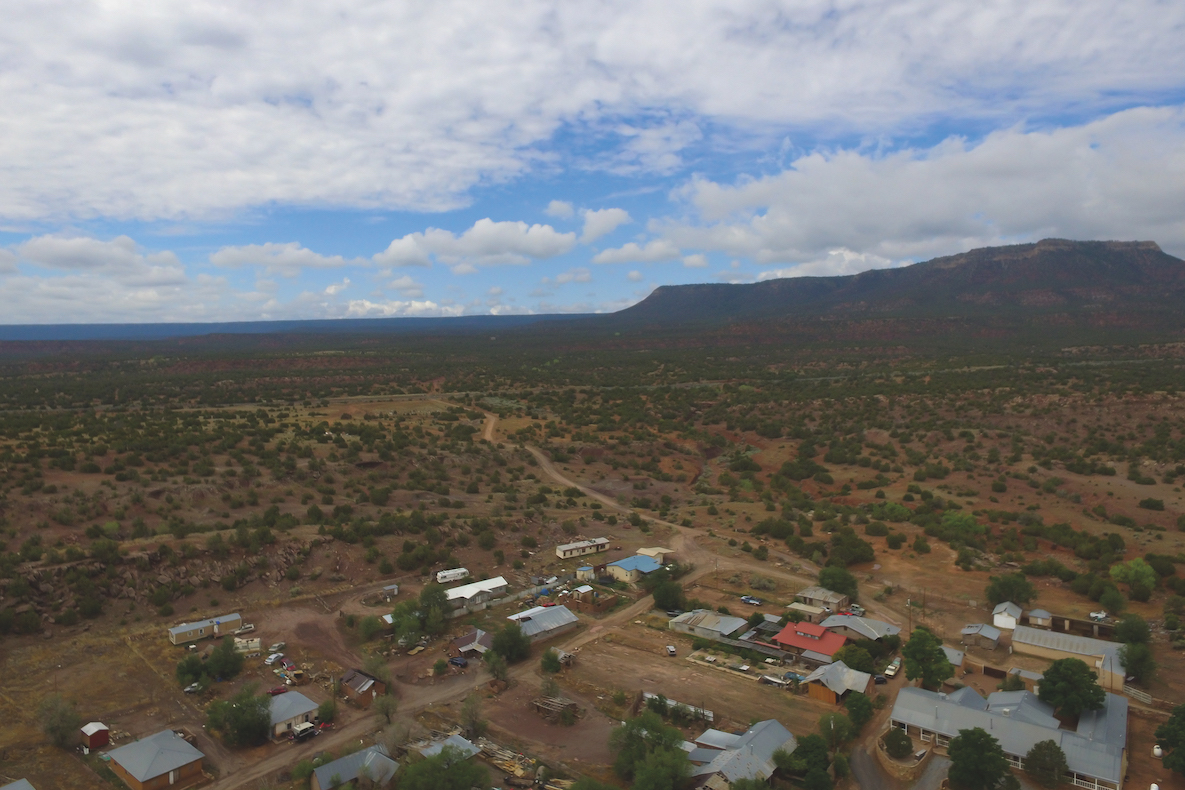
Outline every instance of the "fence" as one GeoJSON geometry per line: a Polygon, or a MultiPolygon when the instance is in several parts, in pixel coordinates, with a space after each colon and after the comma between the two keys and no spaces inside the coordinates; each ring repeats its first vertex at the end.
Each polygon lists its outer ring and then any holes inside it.
{"type": "Polygon", "coordinates": [[[1122,686],[1122,692],[1136,700],[1148,705],[1153,705],[1153,699],[1151,695],[1147,693],[1126,685],[1122,686]]]}

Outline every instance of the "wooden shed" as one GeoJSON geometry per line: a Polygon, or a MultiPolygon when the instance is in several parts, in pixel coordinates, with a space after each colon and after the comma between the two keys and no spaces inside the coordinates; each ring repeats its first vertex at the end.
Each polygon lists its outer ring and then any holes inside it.
{"type": "Polygon", "coordinates": [[[109,735],[109,728],[100,722],[90,722],[81,728],[81,741],[82,745],[92,750],[108,745],[110,740],[109,735]]]}

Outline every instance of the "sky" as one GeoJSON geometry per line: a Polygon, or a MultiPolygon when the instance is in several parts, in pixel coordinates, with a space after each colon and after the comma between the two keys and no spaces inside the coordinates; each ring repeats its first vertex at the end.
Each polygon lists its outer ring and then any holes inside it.
{"type": "Polygon", "coordinates": [[[474,0],[164,2],[9,0],[0,42],[0,324],[173,322],[614,311],[638,302],[659,285],[843,274],[901,265],[978,247],[1047,238],[1150,240],[1185,258],[1185,5],[1177,0],[997,0],[604,1],[474,0]]]}

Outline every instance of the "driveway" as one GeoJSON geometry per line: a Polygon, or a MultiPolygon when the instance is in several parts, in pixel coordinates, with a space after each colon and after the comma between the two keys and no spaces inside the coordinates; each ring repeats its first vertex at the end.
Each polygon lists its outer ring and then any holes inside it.
{"type": "MultiPolygon", "coordinates": [[[[856,784],[861,790],[898,790],[902,785],[884,772],[873,755],[862,746],[854,749],[851,754],[850,765],[856,784]]],[[[937,790],[947,774],[950,764],[947,758],[932,754],[922,774],[911,786],[911,790],[937,790]]]]}

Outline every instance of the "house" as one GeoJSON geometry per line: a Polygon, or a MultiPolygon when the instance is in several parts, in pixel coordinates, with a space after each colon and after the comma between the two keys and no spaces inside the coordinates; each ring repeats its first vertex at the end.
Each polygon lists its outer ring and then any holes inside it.
{"type": "Polygon", "coordinates": [[[669,558],[676,552],[672,549],[661,547],[652,547],[648,548],[641,548],[636,551],[636,555],[648,556],[654,559],[660,564],[666,564],[669,558]]]}
{"type": "Polygon", "coordinates": [[[315,718],[319,703],[314,702],[299,692],[291,691],[290,692],[271,697],[270,704],[272,734],[273,738],[283,737],[297,724],[309,722],[315,718]]]}
{"type": "Polygon", "coordinates": [[[776,768],[773,762],[773,754],[780,749],[789,753],[797,748],[796,738],[777,720],[766,720],[755,724],[740,735],[713,729],[707,730],[692,743],[684,742],[683,746],[692,765],[693,787],[724,790],[741,779],[767,781],[776,768]]]}
{"type": "Polygon", "coordinates": [[[375,745],[316,768],[313,773],[310,786],[312,790],[328,790],[364,776],[380,788],[390,784],[399,767],[398,763],[390,758],[381,745],[375,745]]]}
{"type": "Polygon", "coordinates": [[[804,603],[824,610],[833,613],[846,609],[851,603],[849,596],[818,586],[813,586],[796,593],[796,599],[804,603]]]}
{"type": "Polygon", "coordinates": [[[796,654],[803,660],[818,665],[831,663],[831,656],[845,644],[846,638],[842,635],[828,630],[820,625],[805,623],[788,623],[772,640],[784,650],[796,654]]]}
{"type": "Polygon", "coordinates": [[[1036,656],[1052,660],[1075,658],[1082,660],[1097,673],[1099,685],[1108,691],[1121,692],[1124,682],[1124,669],[1119,658],[1119,651],[1122,645],[1097,639],[1018,625],[1013,633],[1011,651],[1017,653],[1036,656]]]}
{"type": "Polygon", "coordinates": [[[644,576],[661,568],[661,566],[654,558],[642,555],[636,555],[606,564],[608,572],[615,580],[631,583],[636,583],[644,576]]]}
{"type": "Polygon", "coordinates": [[[109,728],[100,722],[90,722],[81,728],[81,742],[83,746],[89,749],[96,749],[108,745],[109,741],[109,728]]]}
{"type": "Polygon", "coordinates": [[[1022,613],[1022,608],[1018,605],[1009,601],[1005,601],[995,606],[993,610],[993,625],[997,628],[1003,630],[1014,630],[1019,621],[1022,613]]]}
{"type": "Polygon", "coordinates": [[[535,607],[510,616],[506,619],[518,622],[524,635],[528,637],[532,642],[544,640],[560,634],[572,629],[579,623],[579,619],[564,605],[545,607],[535,607]]]}
{"type": "Polygon", "coordinates": [[[821,608],[795,601],[786,607],[789,612],[796,612],[801,616],[799,620],[818,624],[829,614],[821,608]]]}
{"type": "Polygon", "coordinates": [[[890,717],[890,724],[925,742],[933,742],[943,750],[960,730],[979,727],[998,740],[1012,768],[1023,769],[1025,756],[1037,742],[1053,739],[1065,754],[1069,769],[1066,779],[1068,784],[1093,790],[1121,790],[1127,767],[1127,725],[1128,703],[1125,697],[1107,693],[1103,709],[1083,713],[1079,718],[1076,730],[1063,729],[1052,708],[1028,691],[994,692],[985,699],[969,686],[947,694],[906,686],[899,692],[890,717]]]}
{"type": "Polygon", "coordinates": [[[492,648],[493,640],[493,635],[480,629],[475,628],[468,633],[451,641],[448,648],[449,656],[481,659],[485,652],[492,648]]]}
{"type": "Polygon", "coordinates": [[[0,787],[0,790],[37,790],[27,779],[22,778],[13,782],[0,787]]]}
{"type": "Polygon", "coordinates": [[[179,645],[211,637],[219,637],[232,634],[243,625],[241,617],[237,612],[222,616],[191,623],[184,623],[168,629],[168,633],[171,644],[179,645]]]}
{"type": "Polygon", "coordinates": [[[745,619],[716,613],[705,609],[699,609],[676,616],[668,622],[669,629],[678,632],[713,639],[718,639],[727,637],[745,627],[748,623],[745,619]]]}
{"type": "Polygon", "coordinates": [[[416,749],[423,757],[428,758],[438,755],[447,747],[452,747],[457,750],[467,759],[480,753],[481,749],[460,735],[454,734],[442,740],[434,741],[416,749]]]}
{"type": "Polygon", "coordinates": [[[343,694],[363,707],[368,707],[375,697],[385,695],[387,691],[387,683],[367,673],[354,669],[350,669],[340,678],[340,687],[343,694]]]}
{"type": "Polygon", "coordinates": [[[501,576],[469,583],[446,591],[446,597],[454,608],[463,608],[485,603],[491,600],[499,598],[506,594],[509,586],[507,581],[501,576]]]}
{"type": "Polygon", "coordinates": [[[898,635],[901,629],[894,625],[873,619],[851,615],[831,615],[819,623],[820,626],[853,640],[864,639],[876,641],[888,636],[898,635]]]}
{"type": "Polygon", "coordinates": [[[806,688],[810,697],[832,704],[837,704],[848,692],[855,691],[868,695],[873,685],[873,679],[871,674],[849,668],[842,660],[817,668],[801,682],[806,688]]]}
{"type": "Polygon", "coordinates": [[[607,552],[609,548],[609,542],[607,538],[601,537],[556,546],[556,552],[558,558],[563,559],[607,552]]]}
{"type": "Polygon", "coordinates": [[[205,755],[172,730],[165,730],[108,752],[111,769],[133,790],[155,790],[199,781],[202,776],[202,762],[205,755]]]}
{"type": "Polygon", "coordinates": [[[577,568],[576,579],[579,581],[596,581],[597,575],[593,566],[584,566],[577,568]]]}
{"type": "Polygon", "coordinates": [[[1048,629],[1052,627],[1052,614],[1044,609],[1033,609],[1028,614],[1028,622],[1031,627],[1044,628],[1048,629]]]}
{"type": "Polygon", "coordinates": [[[1000,630],[994,626],[986,624],[979,623],[966,625],[961,631],[961,640],[964,645],[994,650],[998,645],[1001,634],[1000,630]]]}

